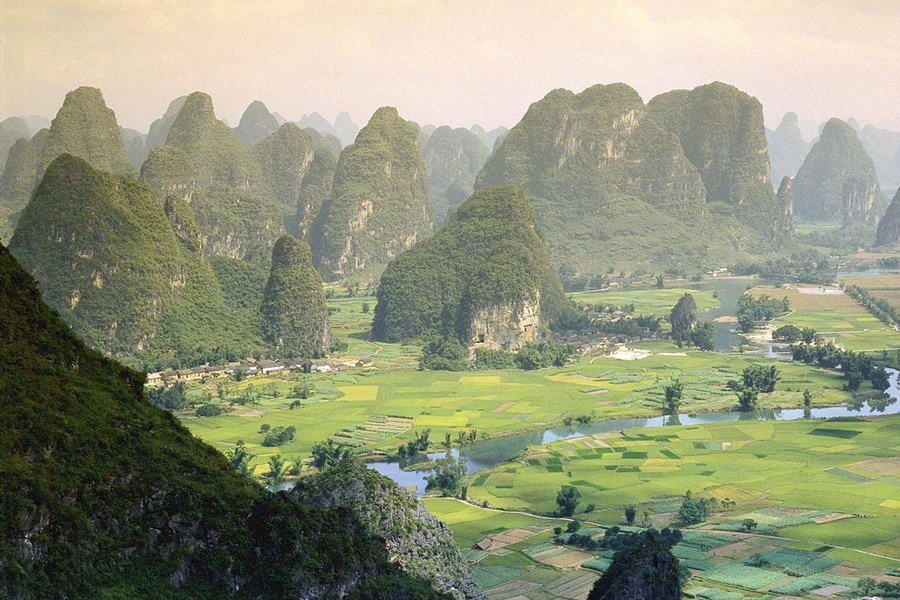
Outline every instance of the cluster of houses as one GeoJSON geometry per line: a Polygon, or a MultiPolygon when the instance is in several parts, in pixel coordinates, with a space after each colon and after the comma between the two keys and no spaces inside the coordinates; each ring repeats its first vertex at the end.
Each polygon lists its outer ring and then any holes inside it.
{"type": "Polygon", "coordinates": [[[307,359],[257,360],[252,359],[245,362],[232,362],[222,365],[204,365],[186,369],[147,373],[147,385],[161,386],[168,387],[177,382],[182,382],[212,378],[232,377],[239,373],[243,378],[254,377],[260,375],[268,375],[288,371],[296,371],[314,373],[320,373],[344,371],[354,368],[376,368],[370,359],[363,359],[343,361],[325,361],[311,362],[307,359]]]}

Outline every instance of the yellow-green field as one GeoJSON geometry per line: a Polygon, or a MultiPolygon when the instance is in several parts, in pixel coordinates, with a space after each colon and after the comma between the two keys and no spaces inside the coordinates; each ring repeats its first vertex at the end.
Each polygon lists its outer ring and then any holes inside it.
{"type": "MultiPolygon", "coordinates": [[[[833,339],[835,343],[848,350],[873,352],[900,348],[900,334],[869,313],[863,306],[836,286],[824,286],[799,284],[788,289],[765,287],[756,287],[747,292],[757,296],[765,294],[775,298],[787,297],[791,304],[791,312],[775,319],[772,324],[779,326],[790,324],[800,327],[807,327],[815,330],[826,339],[833,339]]],[[[849,284],[860,284],[855,280],[864,278],[849,277],[843,280],[849,284]]]]}

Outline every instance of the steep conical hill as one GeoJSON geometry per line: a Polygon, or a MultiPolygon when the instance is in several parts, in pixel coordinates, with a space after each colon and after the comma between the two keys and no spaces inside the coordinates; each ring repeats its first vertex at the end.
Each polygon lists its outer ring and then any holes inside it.
{"type": "Polygon", "coordinates": [[[771,165],[770,174],[772,182],[781,181],[784,176],[794,177],[801,166],[810,148],[810,144],[805,140],[799,126],[798,116],[793,112],[788,112],[783,117],[777,128],[773,131],[767,130],[768,151],[771,165]]]}
{"type": "Polygon", "coordinates": [[[195,438],[168,413],[150,406],[143,398],[143,376],[87,348],[42,300],[34,281],[17,263],[8,250],[0,244],[0,431],[0,474],[0,596],[19,600],[125,598],[156,600],[217,600],[226,596],[238,600],[280,600],[284,598],[369,597],[376,589],[382,598],[411,600],[441,597],[424,581],[389,564],[383,543],[369,534],[350,509],[322,510],[268,492],[237,473],[219,452],[195,438]]]}
{"type": "Polygon", "coordinates": [[[830,119],[824,126],[819,141],[813,146],[793,181],[793,188],[796,216],[809,221],[839,221],[846,225],[857,223],[876,224],[885,204],[872,160],[866,153],[856,133],[852,127],[839,119],[830,119]]]}
{"type": "Polygon", "coordinates": [[[287,352],[295,355],[309,357],[322,356],[328,350],[329,338],[326,303],[321,278],[313,266],[308,244],[285,234],[276,243],[273,250],[271,271],[265,290],[260,311],[265,321],[265,337],[280,353],[287,352]]]}
{"type": "Polygon", "coordinates": [[[269,111],[265,104],[260,101],[254,101],[247,108],[242,115],[238,126],[233,130],[236,136],[244,143],[250,147],[275,132],[279,129],[279,124],[277,120],[269,111]]]}
{"type": "Polygon", "coordinates": [[[49,130],[43,129],[34,135],[30,140],[22,139],[16,141],[10,149],[2,176],[0,176],[0,239],[8,242],[12,235],[21,212],[27,204],[34,188],[34,178],[40,167],[43,148],[49,134],[49,130]]]}
{"type": "Polygon", "coordinates": [[[689,90],[680,90],[664,93],[652,99],[647,105],[648,114],[662,127],[678,136],[686,156],[698,170],[704,182],[707,204],[723,204],[721,212],[728,212],[748,228],[748,237],[756,238],[753,244],[757,252],[777,248],[790,239],[792,223],[784,218],[785,211],[778,203],[769,178],[769,161],[762,106],[758,100],[730,85],[715,82],[689,90]]]}
{"type": "Polygon", "coordinates": [[[336,155],[326,148],[323,147],[316,151],[313,159],[303,177],[299,192],[297,214],[293,225],[298,236],[308,239],[310,227],[318,215],[321,208],[331,192],[337,161],[336,155]]]}
{"type": "Polygon", "coordinates": [[[900,190],[899,188],[891,203],[883,216],[878,223],[876,239],[876,245],[880,246],[884,245],[900,243],[900,190]]]}
{"type": "Polygon", "coordinates": [[[286,214],[293,214],[298,205],[302,180],[315,155],[314,142],[307,133],[292,123],[286,123],[256,144],[253,148],[253,154],[263,173],[262,184],[265,188],[264,195],[286,208],[286,214]]]}
{"type": "Polygon", "coordinates": [[[53,121],[42,154],[42,162],[36,181],[43,175],[43,170],[60,154],[67,153],[82,158],[95,168],[107,172],[134,175],[135,171],[130,162],[122,134],[117,124],[114,112],[106,106],[100,90],[88,87],[81,87],[67,94],[63,104],[53,121]]]}
{"type": "Polygon", "coordinates": [[[170,195],[174,195],[189,201],[195,191],[199,189],[200,183],[200,172],[196,165],[182,149],[173,146],[161,145],[152,149],[141,168],[140,180],[154,190],[159,198],[164,198],[170,195]]]}
{"type": "Polygon", "coordinates": [[[509,185],[482,189],[460,206],[445,227],[434,236],[420,243],[390,263],[381,277],[373,324],[373,337],[378,340],[397,341],[435,333],[454,335],[466,344],[483,343],[493,347],[505,346],[514,349],[539,336],[541,327],[554,318],[565,300],[559,280],[551,267],[547,248],[538,231],[533,208],[519,186],[509,185]]]}
{"type": "Polygon", "coordinates": [[[427,172],[420,152],[417,128],[400,117],[394,107],[379,108],[357,137],[355,143],[343,150],[337,165],[331,192],[311,229],[310,236],[316,264],[326,281],[347,276],[375,264],[384,264],[431,233],[432,227],[427,172]]]}
{"type": "Polygon", "coordinates": [[[253,157],[251,150],[238,139],[229,127],[215,117],[212,100],[209,95],[199,92],[194,92],[188,96],[172,125],[166,140],[167,145],[178,147],[187,153],[200,170],[203,186],[208,187],[215,183],[225,185],[243,191],[249,191],[259,184],[261,172],[253,157]]]}

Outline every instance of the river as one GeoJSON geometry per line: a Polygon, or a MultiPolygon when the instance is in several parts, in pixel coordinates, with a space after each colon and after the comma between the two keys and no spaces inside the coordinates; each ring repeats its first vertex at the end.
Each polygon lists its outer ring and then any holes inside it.
{"type": "MultiPolygon", "coordinates": [[[[803,419],[819,419],[900,414],[900,387],[898,383],[898,371],[889,368],[889,387],[885,392],[887,397],[885,402],[864,403],[852,406],[839,406],[823,408],[774,410],[747,412],[715,412],[693,415],[683,414],[641,418],[607,420],[525,433],[488,440],[450,450],[453,457],[463,456],[469,473],[512,460],[523,453],[527,447],[599,433],[637,428],[650,428],[683,425],[698,425],[750,420],[768,420],[787,421],[803,419]]],[[[417,495],[424,494],[426,484],[425,477],[430,471],[403,471],[398,463],[380,462],[367,465],[372,469],[392,479],[400,485],[409,488],[416,488],[417,495]]],[[[445,451],[428,454],[430,460],[445,456],[445,451]]]]}

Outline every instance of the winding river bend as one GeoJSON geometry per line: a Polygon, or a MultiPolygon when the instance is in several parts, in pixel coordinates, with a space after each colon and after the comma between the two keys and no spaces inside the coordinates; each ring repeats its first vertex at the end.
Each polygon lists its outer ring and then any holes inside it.
{"type": "MultiPolygon", "coordinates": [[[[887,402],[823,408],[772,410],[749,412],[713,412],[696,415],[680,414],[646,418],[616,419],[549,429],[499,438],[451,449],[451,454],[456,457],[461,455],[464,459],[469,473],[515,459],[529,447],[598,433],[637,428],[651,428],[682,425],[697,425],[752,420],[792,421],[806,418],[813,419],[824,419],[842,417],[876,416],[900,414],[900,389],[897,370],[889,369],[889,388],[885,391],[887,402]]],[[[425,477],[430,471],[403,471],[398,463],[382,463],[369,463],[370,468],[392,479],[400,485],[409,488],[415,487],[417,495],[424,494],[426,484],[425,477]]],[[[445,457],[445,452],[429,453],[430,460],[445,457]]]]}

